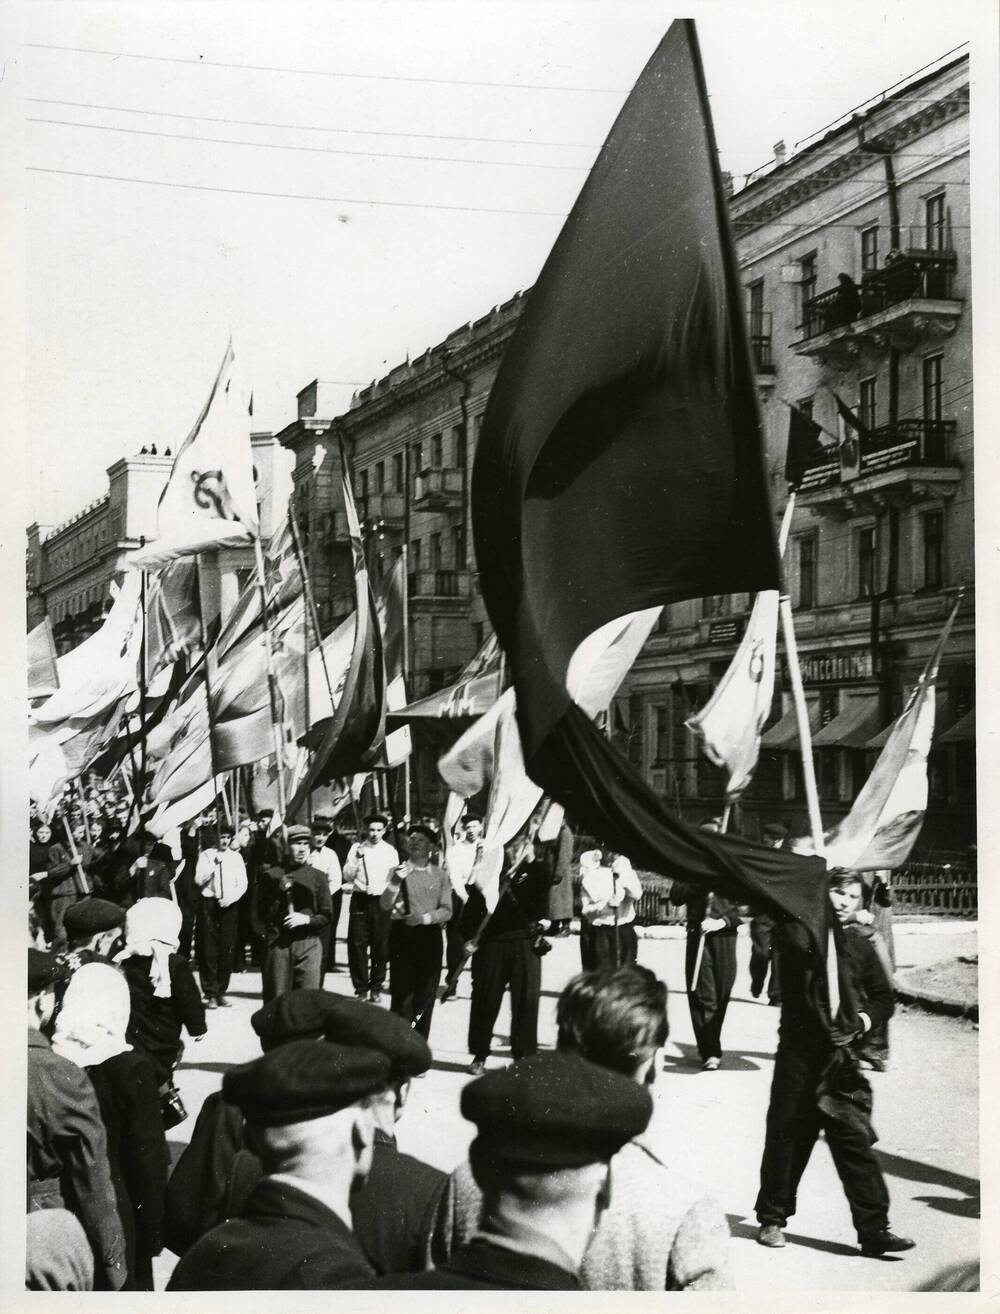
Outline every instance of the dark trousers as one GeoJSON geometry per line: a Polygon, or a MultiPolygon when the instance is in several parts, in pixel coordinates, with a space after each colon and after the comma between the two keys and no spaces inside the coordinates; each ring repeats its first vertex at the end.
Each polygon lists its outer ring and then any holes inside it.
{"type": "Polygon", "coordinates": [[[755,1207],[759,1223],[783,1226],[796,1210],[798,1186],[821,1129],[824,1133],[850,1207],[852,1219],[859,1237],[888,1227],[889,1196],[873,1147],[875,1136],[868,1119],[855,1113],[850,1123],[824,1115],[818,1107],[816,1092],[825,1058],[821,1050],[778,1044],[767,1119],[765,1145],[761,1167],[761,1184],[755,1207]]]}
{"type": "Polygon", "coordinates": [[[253,929],[253,911],[257,894],[257,876],[248,869],[248,888],[244,896],[238,902],[238,918],[235,955],[235,962],[241,967],[249,961],[253,966],[261,966],[264,956],[264,946],[261,937],[253,929]]]}
{"type": "Polygon", "coordinates": [[[584,971],[612,971],[619,968],[636,962],[638,942],[634,926],[630,924],[619,926],[594,926],[583,920],[580,929],[580,944],[581,964],[584,971]]]}
{"type": "Polygon", "coordinates": [[[426,1039],[429,1033],[443,958],[443,939],[441,926],[409,927],[398,921],[391,923],[389,948],[391,1010],[409,1022],[420,1019],[415,1028],[426,1039]]]}
{"type": "Polygon", "coordinates": [[[319,989],[322,960],[322,945],[318,936],[311,935],[287,942],[275,942],[269,946],[263,972],[263,1003],[268,1002],[279,995],[294,989],[319,989]]]}
{"type": "Polygon", "coordinates": [[[175,891],[182,916],[178,952],[190,961],[198,906],[203,900],[200,891],[193,881],[194,863],[187,862],[175,884],[175,891]]]}
{"type": "Polygon", "coordinates": [[[75,892],[48,895],[45,905],[45,929],[51,951],[58,953],[65,952],[68,946],[68,942],[64,924],[65,912],[82,897],[75,892]]]}
{"type": "Polygon", "coordinates": [[[450,977],[462,960],[466,938],[459,927],[460,916],[465,906],[464,902],[452,891],[452,917],[445,927],[446,939],[446,973],[450,977]]]}
{"type": "Polygon", "coordinates": [[[348,961],[352,983],[356,992],[380,992],[384,989],[387,968],[390,913],[381,907],[379,896],[366,894],[352,893],[350,901],[348,927],[348,961]]]}
{"type": "Polygon", "coordinates": [[[336,943],[337,929],[341,911],[343,898],[343,889],[331,895],[332,913],[330,922],[324,929],[320,937],[323,951],[323,963],[321,977],[321,986],[326,973],[336,970],[336,943]]]}
{"type": "Polygon", "coordinates": [[[686,949],[686,977],[690,1013],[698,1050],[702,1059],[721,1058],[721,1032],[736,975],[736,934],[728,932],[718,932],[705,935],[705,945],[697,982],[692,981],[699,940],[698,935],[688,935],[686,949]]]}
{"type": "Polygon", "coordinates": [[[778,964],[774,941],[774,919],[768,914],[757,914],[750,922],[751,953],[750,958],[750,970],[751,992],[755,999],[762,993],[770,970],[770,979],[767,990],[769,1002],[776,1005],[780,1003],[780,988],[778,964]]]}
{"type": "Polygon", "coordinates": [[[541,961],[532,951],[530,938],[523,937],[514,939],[484,940],[472,958],[472,994],[468,1034],[468,1049],[475,1059],[484,1059],[490,1054],[493,1032],[505,989],[509,986],[511,999],[511,1053],[515,1060],[537,1053],[537,1029],[541,976],[541,961]]]}
{"type": "Polygon", "coordinates": [[[225,994],[229,987],[235,953],[239,912],[239,903],[222,908],[216,898],[201,897],[198,911],[196,929],[196,951],[202,994],[207,998],[218,998],[225,994]]]}

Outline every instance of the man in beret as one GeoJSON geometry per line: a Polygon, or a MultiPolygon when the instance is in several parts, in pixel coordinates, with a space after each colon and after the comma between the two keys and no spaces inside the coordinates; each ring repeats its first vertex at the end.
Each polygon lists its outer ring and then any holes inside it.
{"type": "MultiPolygon", "coordinates": [[[[51,1021],[55,1008],[55,989],[60,973],[55,956],[29,947],[28,972],[27,1188],[29,1215],[40,1210],[69,1211],[82,1227],[90,1253],[69,1266],[78,1273],[82,1268],[92,1272],[97,1290],[120,1290],[126,1279],[126,1247],[110,1172],[106,1135],[94,1088],[83,1069],[54,1053],[42,1029],[51,1021]]],[[[56,1229],[29,1227],[29,1283],[33,1272],[54,1272],[50,1246],[74,1245],[79,1232],[70,1225],[56,1229]]]]}
{"type": "Polygon", "coordinates": [[[258,917],[267,947],[263,973],[263,996],[265,1003],[288,990],[319,987],[322,970],[322,934],[330,922],[331,906],[327,877],[309,863],[310,829],[303,825],[293,825],[287,832],[289,857],[287,861],[266,868],[258,884],[258,917]]]}
{"type": "Polygon", "coordinates": [[[126,911],[114,902],[88,895],[68,908],[65,914],[64,923],[68,944],[66,954],[62,956],[62,961],[70,972],[87,962],[111,962],[120,944],[126,911]]]}
{"type": "Polygon", "coordinates": [[[421,1275],[384,1278],[369,1285],[381,1288],[434,1289],[580,1290],[578,1273],[592,1236],[611,1195],[611,1160],[624,1145],[647,1128],[653,1105],[646,1087],[575,1054],[558,1052],[537,1056],[469,1083],[461,1093],[461,1111],[479,1130],[469,1150],[471,1169],[484,1199],[479,1230],[441,1267],[421,1275]]]}
{"type": "MultiPolygon", "coordinates": [[[[750,968],[751,996],[759,999],[767,981],[767,994],[769,1006],[780,1006],[781,1001],[778,964],[775,951],[774,936],[775,923],[773,915],[766,910],[755,911],[750,922],[750,937],[751,943],[750,968]]],[[[782,848],[788,836],[788,828],[784,823],[770,822],[762,827],[762,842],[768,847],[777,849],[782,848]]]]}
{"type": "Polygon", "coordinates": [[[311,842],[309,862],[326,876],[331,899],[331,920],[323,935],[323,964],[321,978],[321,986],[326,973],[335,971],[336,945],[336,933],[343,901],[343,873],[340,860],[334,849],[328,846],[333,824],[328,817],[316,815],[310,824],[311,842]]]}
{"type": "MultiPolygon", "coordinates": [[[[432,1059],[425,1041],[400,1019],[371,1005],[318,990],[300,990],[280,996],[253,1014],[251,1021],[265,1052],[295,1040],[328,1038],[337,1043],[379,1049],[390,1061],[389,1085],[373,1102],[375,1138],[369,1179],[353,1191],[350,1204],[355,1236],[376,1273],[421,1271],[437,1207],[447,1179],[444,1173],[397,1149],[393,1127],[403,1112],[412,1078],[426,1071],[432,1059]]],[[[263,1172],[257,1153],[245,1143],[242,1112],[216,1091],[205,1100],[188,1146],[177,1163],[167,1188],[165,1237],[170,1249],[181,1256],[213,1226],[239,1214],[263,1172]]]]}
{"type": "Polygon", "coordinates": [[[223,1096],[242,1110],[247,1138],[260,1157],[265,1174],[252,1191],[240,1215],[212,1229],[183,1256],[168,1284],[168,1290],[247,1290],[356,1288],[373,1274],[351,1230],[350,1194],[369,1173],[374,1137],[373,1098],[387,1087],[391,1064],[386,1055],[377,1050],[306,1039],[279,1046],[252,1063],[224,1074],[223,1096]]]}
{"type": "Polygon", "coordinates": [[[409,827],[407,834],[408,860],[392,872],[381,898],[382,908],[389,911],[391,919],[389,947],[391,1010],[410,1023],[414,1023],[421,1035],[428,1038],[444,952],[442,929],[452,915],[452,889],[446,870],[429,862],[435,837],[428,827],[417,823],[409,827]]]}
{"type": "Polygon", "coordinates": [[[234,828],[227,823],[206,828],[194,874],[194,882],[200,893],[196,924],[196,953],[202,992],[206,1008],[228,1007],[227,993],[234,964],[240,904],[247,892],[248,880],[244,858],[233,848],[234,828]]]}
{"type": "Polygon", "coordinates": [[[352,883],[348,925],[348,963],[356,997],[380,1003],[387,971],[390,918],[388,910],[382,907],[381,899],[391,874],[399,865],[400,860],[396,848],[384,840],[388,820],[381,814],[373,813],[365,818],[365,838],[352,846],[344,866],[344,877],[352,883]]]}

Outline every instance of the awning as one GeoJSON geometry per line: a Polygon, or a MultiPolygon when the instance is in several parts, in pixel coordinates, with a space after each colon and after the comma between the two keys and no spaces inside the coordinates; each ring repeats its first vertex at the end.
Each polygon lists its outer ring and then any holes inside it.
{"type": "Polygon", "coordinates": [[[848,695],[845,704],[834,718],[818,731],[813,738],[813,747],[865,748],[871,739],[883,727],[884,719],[879,712],[879,696],[874,693],[857,693],[848,695]]]}
{"type": "MultiPolygon", "coordinates": [[[[799,741],[797,721],[794,705],[790,705],[779,721],[762,735],[761,748],[768,750],[777,750],[792,751],[798,748],[799,741]]],[[[807,702],[808,718],[811,733],[815,733],[820,725],[820,709],[818,701],[807,702]]]]}
{"type": "MultiPolygon", "coordinates": [[[[945,690],[935,690],[935,729],[932,744],[936,746],[947,727],[947,716],[948,694],[945,690]]],[[[896,722],[894,721],[880,732],[871,738],[864,746],[869,749],[880,749],[884,747],[896,722]]]]}
{"type": "Polygon", "coordinates": [[[964,743],[975,742],[976,736],[975,707],[966,713],[948,730],[941,735],[938,742],[943,744],[950,743],[964,743]]]}

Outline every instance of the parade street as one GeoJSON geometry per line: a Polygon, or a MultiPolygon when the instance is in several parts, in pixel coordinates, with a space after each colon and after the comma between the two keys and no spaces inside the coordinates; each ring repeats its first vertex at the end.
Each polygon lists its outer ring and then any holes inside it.
{"type": "MultiPolygon", "coordinates": [[[[723,1035],[724,1058],[719,1072],[703,1072],[693,1050],[691,1026],[683,990],[683,937],[679,928],[655,928],[656,938],[640,939],[639,961],[657,972],[670,986],[670,1036],[664,1070],[655,1090],[670,1138],[672,1166],[690,1178],[699,1178],[720,1201],[730,1220],[737,1291],[897,1291],[918,1288],[946,1265],[975,1258],[979,1251],[978,1082],[977,1031],[969,1021],[899,1008],[891,1025],[891,1067],[885,1074],[871,1073],[879,1157],[892,1198],[890,1225],[916,1240],[917,1248],[903,1258],[860,1259],[844,1196],[825,1146],[818,1146],[803,1178],[796,1215],[788,1222],[788,1246],[779,1252],[756,1245],[757,1224],[753,1215],[779,1011],[749,997],[745,927],[739,936],[739,973],[723,1035]]],[[[400,1148],[450,1171],[464,1155],[474,1130],[459,1114],[459,1091],[466,1080],[469,976],[465,977],[457,1000],[436,1009],[430,1038],[436,1062],[425,1078],[415,1082],[398,1133],[400,1148]]],[[[260,1003],[260,975],[246,972],[233,977],[230,1009],[213,1012],[205,1040],[188,1044],[176,1077],[192,1116],[168,1134],[174,1160],[188,1140],[198,1108],[229,1067],[260,1053],[248,1019],[260,1003]]],[[[896,924],[897,967],[922,966],[976,952],[976,927],[968,922],[926,921],[896,924]]],[[[539,1033],[544,1047],[554,1037],[554,1010],[560,988],[580,968],[578,939],[557,939],[543,966],[543,993],[539,1033]]],[[[507,1004],[499,1019],[494,1064],[506,1063],[507,1004]]],[[[168,1251],[155,1262],[156,1288],[165,1286],[175,1259],[168,1251]]],[[[352,993],[343,967],[324,983],[337,992],[352,993]]],[[[342,942],[337,951],[341,965],[346,957],[342,942]]]]}

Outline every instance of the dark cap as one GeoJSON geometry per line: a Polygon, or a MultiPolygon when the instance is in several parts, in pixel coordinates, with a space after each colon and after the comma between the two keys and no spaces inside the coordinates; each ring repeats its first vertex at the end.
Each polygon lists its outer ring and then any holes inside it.
{"type": "Polygon", "coordinates": [[[59,966],[57,958],[54,954],[31,947],[28,948],[28,996],[38,993],[47,986],[55,983],[59,975],[59,966]]]}
{"type": "Polygon", "coordinates": [[[331,818],[324,816],[314,816],[310,825],[311,832],[330,832],[333,828],[333,824],[331,818]]]}
{"type": "Polygon", "coordinates": [[[74,940],[123,926],[125,921],[125,910],[116,903],[96,897],[85,897],[67,909],[64,916],[65,931],[69,939],[74,940]]]}
{"type": "Polygon", "coordinates": [[[463,823],[472,821],[482,823],[483,817],[480,812],[473,810],[466,810],[461,819],[463,823]]]}
{"type": "Polygon", "coordinates": [[[296,841],[311,839],[311,831],[309,826],[298,824],[292,826],[287,829],[287,838],[290,843],[296,841]]]}
{"type": "Polygon", "coordinates": [[[554,1052],[522,1061],[507,1069],[489,1073],[465,1086],[461,1095],[461,1113],[478,1126],[479,1134],[473,1146],[478,1154],[514,1171],[539,1172],[609,1161],[625,1144],[647,1128],[653,1106],[647,1087],[572,1053],[554,1052]]]}
{"type": "Polygon", "coordinates": [[[765,839],[779,839],[784,840],[788,834],[788,829],[786,825],[781,823],[766,823],[762,828],[762,837],[765,839]]]}
{"type": "Polygon", "coordinates": [[[327,1012],[324,1027],[325,1040],[347,1046],[351,1045],[374,1049],[385,1055],[390,1064],[390,1083],[395,1084],[427,1071],[432,1061],[432,1054],[424,1038],[403,1018],[376,1005],[340,996],[333,996],[334,1004],[327,1012]]]}
{"type": "Polygon", "coordinates": [[[279,1045],[302,1039],[322,1039],[327,1018],[341,1002],[338,996],[319,988],[305,988],[289,991],[271,1000],[251,1016],[251,1024],[265,1052],[279,1045]]]}
{"type": "Polygon", "coordinates": [[[424,836],[432,843],[436,843],[438,838],[434,831],[428,826],[422,823],[416,823],[408,827],[406,834],[409,836],[424,836]]]}
{"type": "Polygon", "coordinates": [[[264,1126],[278,1126],[317,1119],[351,1106],[368,1096],[384,1090],[389,1083],[390,1062],[385,1054],[373,1049],[305,1039],[279,1045],[251,1063],[229,1071],[223,1076],[222,1091],[226,1101],[239,1107],[248,1120],[264,1126]]]}

